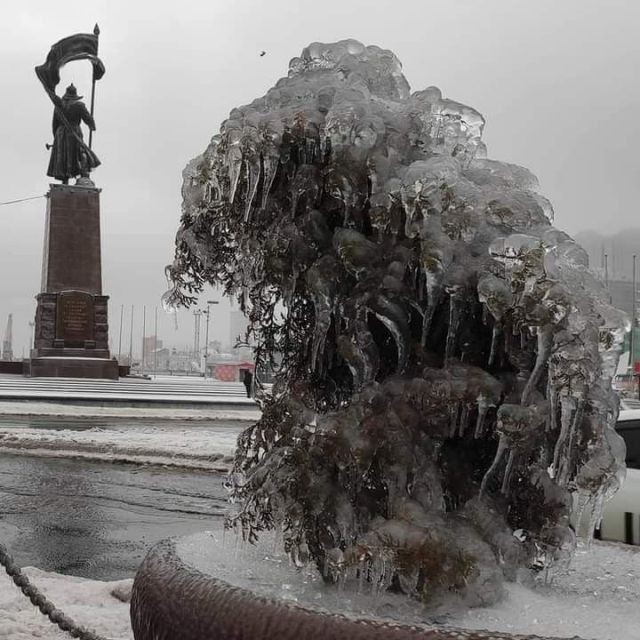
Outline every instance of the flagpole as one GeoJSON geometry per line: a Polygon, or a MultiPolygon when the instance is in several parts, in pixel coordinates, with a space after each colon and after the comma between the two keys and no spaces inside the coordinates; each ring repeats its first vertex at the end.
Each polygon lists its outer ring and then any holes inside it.
{"type": "MultiPolygon", "coordinates": [[[[90,107],[90,113],[93,119],[94,114],[95,94],[96,81],[95,72],[95,67],[93,67],[92,80],[91,100],[90,107]]],[[[94,27],[94,34],[96,37],[97,42],[99,42],[99,38],[100,30],[97,22],[94,27]]],[[[90,129],[89,134],[89,140],[88,145],[90,150],[92,147],[92,139],[93,131],[94,130],[90,129]]],[[[96,46],[96,56],[98,52],[98,43],[96,46]]]]}

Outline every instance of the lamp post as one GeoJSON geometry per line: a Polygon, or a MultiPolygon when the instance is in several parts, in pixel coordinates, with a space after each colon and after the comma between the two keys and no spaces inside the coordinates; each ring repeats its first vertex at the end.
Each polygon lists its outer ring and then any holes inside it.
{"type": "Polygon", "coordinates": [[[158,309],[156,305],[154,312],[154,356],[153,375],[155,380],[157,373],[157,363],[158,347],[157,343],[158,321],[158,309]]]}
{"type": "Polygon", "coordinates": [[[201,310],[196,310],[193,312],[194,316],[194,337],[193,358],[196,362],[200,362],[200,324],[202,312],[201,310]]]}
{"type": "Polygon", "coordinates": [[[143,313],[142,336],[142,347],[141,352],[142,350],[141,363],[141,372],[144,376],[145,369],[146,351],[145,346],[146,348],[145,332],[146,334],[146,305],[143,305],[143,313]]]}
{"type": "Polygon", "coordinates": [[[205,346],[204,355],[204,377],[206,380],[207,374],[208,347],[209,343],[209,334],[210,310],[210,306],[218,304],[218,301],[209,300],[207,303],[207,310],[202,312],[206,314],[205,346]]]}
{"type": "Polygon", "coordinates": [[[29,322],[30,331],[30,351],[32,350],[31,349],[35,349],[35,322],[29,322]]]}
{"type": "Polygon", "coordinates": [[[128,364],[131,372],[132,365],[134,363],[132,362],[133,358],[133,334],[134,312],[134,305],[132,305],[131,308],[130,337],[129,335],[129,355],[128,364]]]}
{"type": "Polygon", "coordinates": [[[636,254],[633,254],[632,258],[633,262],[632,273],[632,299],[631,328],[629,346],[629,366],[631,375],[633,376],[635,372],[634,367],[634,350],[635,346],[634,341],[635,336],[634,335],[636,308],[636,254]]]}
{"type": "Polygon", "coordinates": [[[124,304],[121,305],[120,320],[119,334],[118,351],[118,362],[120,363],[122,359],[122,338],[123,326],[124,308],[124,304]]]}

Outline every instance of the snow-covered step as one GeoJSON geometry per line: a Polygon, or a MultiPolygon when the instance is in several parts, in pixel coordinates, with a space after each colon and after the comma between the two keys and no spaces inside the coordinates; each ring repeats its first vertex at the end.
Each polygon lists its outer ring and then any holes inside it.
{"type": "Polygon", "coordinates": [[[0,375],[0,399],[23,400],[44,400],[67,401],[130,402],[189,404],[199,405],[229,403],[255,406],[255,401],[247,398],[245,387],[240,383],[217,382],[213,380],[175,378],[147,379],[125,378],[117,381],[69,378],[25,378],[20,376],[0,375]]]}

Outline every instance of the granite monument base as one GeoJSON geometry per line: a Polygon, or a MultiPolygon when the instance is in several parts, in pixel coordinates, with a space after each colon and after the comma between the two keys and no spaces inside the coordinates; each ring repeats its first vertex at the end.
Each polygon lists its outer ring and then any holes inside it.
{"type": "Polygon", "coordinates": [[[108,296],[102,295],[100,240],[100,190],[92,186],[52,185],[48,197],[44,247],[41,292],[36,296],[37,304],[35,323],[34,346],[24,374],[33,377],[66,377],[118,379],[118,361],[110,357],[108,342],[108,296]]]}
{"type": "Polygon", "coordinates": [[[82,291],[68,290],[57,293],[42,293],[37,296],[37,305],[35,329],[35,346],[31,353],[30,363],[24,374],[33,377],[66,377],[118,379],[118,361],[110,357],[108,342],[107,296],[95,295],[82,291]]]}
{"type": "Polygon", "coordinates": [[[33,377],[57,377],[103,379],[117,380],[119,376],[119,367],[116,359],[84,357],[66,357],[31,357],[26,375],[33,377]]]}

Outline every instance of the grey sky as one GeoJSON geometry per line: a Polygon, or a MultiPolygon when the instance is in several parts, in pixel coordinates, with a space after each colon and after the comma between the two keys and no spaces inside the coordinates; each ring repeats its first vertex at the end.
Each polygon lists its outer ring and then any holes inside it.
{"type": "MultiPolygon", "coordinates": [[[[101,27],[100,53],[108,71],[97,87],[95,149],[104,164],[93,175],[102,191],[103,275],[105,292],[111,296],[112,343],[117,352],[120,305],[137,305],[136,335],[141,334],[141,305],[148,306],[148,327],[165,286],[163,268],[170,260],[180,209],[181,170],[189,159],[201,152],[231,109],[265,93],[287,70],[288,61],[312,41],[332,41],[349,37],[394,50],[414,91],[437,84],[445,96],[469,104],[484,114],[487,124],[484,137],[490,157],[527,166],[539,177],[543,192],[555,205],[557,226],[573,233],[590,227],[607,232],[635,226],[640,190],[638,171],[640,93],[637,70],[640,59],[640,3],[634,0],[332,0],[316,3],[287,0],[78,1],[27,0],[0,3],[0,74],[3,99],[0,109],[0,201],[45,193],[52,106],[33,72],[56,40],[76,32],[90,32],[96,20],[101,27]]],[[[15,317],[15,352],[26,348],[40,277],[45,200],[0,208],[0,334],[10,311],[15,317]]],[[[160,313],[159,336],[170,343],[187,344],[192,340],[193,319],[184,311],[175,332],[173,321],[160,313]]],[[[88,102],[90,91],[89,63],[68,65],[58,90],[73,80],[88,102]]],[[[226,342],[229,332],[225,303],[216,312],[210,335],[226,342]]]]}

